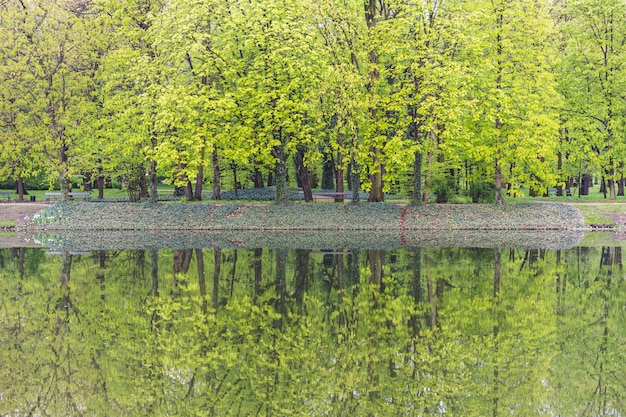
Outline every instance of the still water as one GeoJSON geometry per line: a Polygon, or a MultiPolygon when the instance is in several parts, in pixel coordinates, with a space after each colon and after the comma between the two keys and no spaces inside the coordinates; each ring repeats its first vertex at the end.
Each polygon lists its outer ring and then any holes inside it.
{"type": "Polygon", "coordinates": [[[41,248],[0,249],[0,415],[101,416],[250,416],[344,416],[617,416],[626,414],[626,294],[621,247],[575,247],[570,249],[448,248],[339,249],[229,248],[207,247],[200,249],[164,249],[52,251],[41,248]]]}

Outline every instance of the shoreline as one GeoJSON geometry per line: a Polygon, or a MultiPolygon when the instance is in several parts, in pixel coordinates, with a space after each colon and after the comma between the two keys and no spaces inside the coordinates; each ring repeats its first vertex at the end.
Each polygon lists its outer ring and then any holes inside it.
{"type": "Polygon", "coordinates": [[[584,217],[578,209],[570,205],[561,203],[518,203],[499,206],[475,204],[468,205],[436,204],[427,204],[416,206],[387,203],[368,203],[354,204],[326,203],[321,204],[291,203],[283,205],[250,203],[168,203],[164,204],[92,202],[65,202],[49,206],[17,225],[15,230],[22,232],[71,231],[142,231],[146,230],[177,231],[366,231],[387,230],[391,231],[422,230],[427,231],[444,230],[489,231],[515,230],[532,231],[584,230],[585,226],[584,217]]]}

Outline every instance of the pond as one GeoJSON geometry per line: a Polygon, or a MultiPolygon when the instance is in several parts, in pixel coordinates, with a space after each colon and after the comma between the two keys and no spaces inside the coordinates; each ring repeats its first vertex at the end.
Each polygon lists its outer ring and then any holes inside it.
{"type": "Polygon", "coordinates": [[[241,247],[165,248],[61,250],[40,248],[0,249],[0,364],[0,415],[102,416],[189,415],[207,416],[290,415],[417,416],[540,416],[625,415],[626,295],[621,246],[536,249],[508,247],[461,247],[319,248],[241,247]]]}

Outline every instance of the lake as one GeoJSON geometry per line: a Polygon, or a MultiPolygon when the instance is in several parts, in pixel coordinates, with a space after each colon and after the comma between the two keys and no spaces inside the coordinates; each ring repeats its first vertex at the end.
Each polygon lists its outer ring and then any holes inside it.
{"type": "Polygon", "coordinates": [[[251,247],[229,236],[223,245],[160,248],[151,237],[132,249],[115,248],[115,239],[93,246],[62,245],[63,239],[43,240],[48,248],[0,248],[0,370],[0,415],[103,416],[208,416],[288,415],[417,416],[571,416],[626,415],[626,295],[621,246],[611,246],[531,249],[507,244],[478,247],[381,245],[381,241],[347,245],[288,248],[290,243],[251,247]]]}

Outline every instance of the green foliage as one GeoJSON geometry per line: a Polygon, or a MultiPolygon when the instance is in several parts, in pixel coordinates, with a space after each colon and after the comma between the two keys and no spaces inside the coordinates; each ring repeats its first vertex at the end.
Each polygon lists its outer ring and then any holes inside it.
{"type": "Polygon", "coordinates": [[[440,177],[432,181],[430,187],[435,194],[437,203],[447,203],[454,192],[454,185],[451,179],[440,177]]]}
{"type": "Polygon", "coordinates": [[[481,180],[470,182],[469,191],[469,196],[471,197],[472,203],[494,203],[494,193],[495,185],[493,182],[481,180]]]}
{"type": "Polygon", "coordinates": [[[521,0],[508,1],[408,0],[370,2],[323,0],[311,3],[298,0],[274,0],[224,3],[212,0],[60,2],[7,0],[2,5],[0,57],[0,179],[40,178],[66,189],[71,176],[92,173],[116,179],[124,178],[127,165],[143,165],[148,174],[161,173],[169,184],[185,187],[210,163],[222,168],[233,162],[246,171],[276,172],[278,199],[287,199],[285,167],[297,148],[306,149],[305,166],[315,172],[323,159],[330,159],[339,173],[351,166],[366,190],[382,185],[388,192],[415,170],[421,186],[421,166],[412,164],[417,152],[423,156],[426,179],[442,164],[451,169],[467,169],[470,182],[476,174],[501,179],[510,190],[546,188],[579,173],[598,174],[615,181],[623,174],[624,138],[624,24],[626,10],[620,1],[579,0],[570,3],[521,0]]]}

